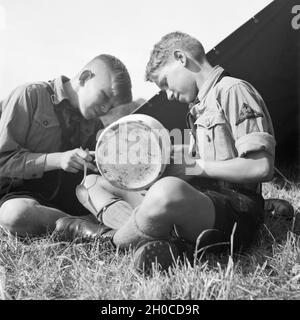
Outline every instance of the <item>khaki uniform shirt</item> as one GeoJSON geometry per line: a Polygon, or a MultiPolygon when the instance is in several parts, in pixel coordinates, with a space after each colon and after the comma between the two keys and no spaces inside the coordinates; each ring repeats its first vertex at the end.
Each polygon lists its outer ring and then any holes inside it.
{"type": "Polygon", "coordinates": [[[196,152],[196,158],[200,158],[204,160],[211,161],[226,160],[238,157],[244,157],[251,152],[265,151],[274,157],[275,153],[275,143],[273,127],[269,113],[262,98],[255,88],[247,82],[242,80],[227,76],[222,79],[216,84],[217,80],[224,69],[219,66],[215,66],[200,90],[198,95],[199,103],[190,106],[190,111],[196,120],[194,124],[196,128],[196,142],[191,134],[190,151],[196,152]]]}
{"type": "MultiPolygon", "coordinates": [[[[71,109],[67,97],[64,84],[69,78],[62,76],[53,81],[53,87],[54,93],[51,95],[47,90],[48,83],[44,82],[33,83],[21,86],[15,89],[2,104],[2,113],[0,121],[0,177],[5,177],[23,179],[32,179],[41,178],[44,173],[46,154],[51,153],[65,151],[62,142],[62,127],[58,118],[55,108],[62,108],[71,109]]],[[[97,131],[104,127],[99,119],[91,120],[86,120],[79,114],[77,121],[80,132],[80,136],[74,148],[82,146],[84,148],[92,138],[96,145],[96,137],[97,131]]],[[[64,113],[64,119],[65,123],[72,123],[71,115],[68,111],[64,113]]]]}

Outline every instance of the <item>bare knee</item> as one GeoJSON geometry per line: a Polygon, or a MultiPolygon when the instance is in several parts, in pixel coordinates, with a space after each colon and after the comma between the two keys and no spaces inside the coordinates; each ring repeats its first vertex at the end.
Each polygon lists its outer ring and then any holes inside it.
{"type": "Polygon", "coordinates": [[[186,182],[178,178],[174,177],[165,177],[156,182],[149,190],[143,203],[143,213],[149,218],[168,218],[173,215],[174,209],[178,209],[184,205],[183,203],[186,186],[186,182]]]}
{"type": "Polygon", "coordinates": [[[4,202],[0,209],[0,225],[10,232],[15,234],[16,233],[22,236],[26,234],[26,229],[30,221],[30,214],[32,210],[38,203],[35,199],[25,199],[17,198],[15,199],[11,199],[4,202]]]}
{"type": "Polygon", "coordinates": [[[165,177],[157,181],[149,190],[150,192],[150,190],[153,192],[162,192],[172,197],[172,193],[173,194],[175,190],[176,192],[185,188],[189,185],[183,180],[179,178],[175,177],[167,176],[169,177],[165,177]]]}
{"type": "Polygon", "coordinates": [[[164,206],[168,206],[174,203],[180,202],[182,199],[186,189],[189,187],[187,183],[181,179],[174,177],[166,177],[162,179],[161,179],[154,184],[149,190],[148,192],[148,196],[156,200],[159,204],[164,206]]]}

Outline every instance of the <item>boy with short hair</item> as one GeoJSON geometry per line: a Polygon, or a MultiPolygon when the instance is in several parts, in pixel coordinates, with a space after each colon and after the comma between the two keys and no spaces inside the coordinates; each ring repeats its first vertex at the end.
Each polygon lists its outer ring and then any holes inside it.
{"type": "Polygon", "coordinates": [[[123,63],[115,57],[107,54],[100,54],[93,59],[72,79],[62,76],[52,81],[31,83],[16,88],[2,104],[2,112],[0,123],[0,225],[12,233],[21,236],[38,236],[54,230],[57,220],[62,217],[81,216],[96,223],[99,223],[90,212],[80,204],[75,195],[75,188],[83,177],[82,170],[85,161],[90,170],[97,172],[97,168],[93,162],[93,158],[87,150],[95,150],[97,132],[104,127],[99,117],[115,107],[132,101],[131,82],[129,74],[123,63]]]}
{"type": "MultiPolygon", "coordinates": [[[[115,245],[122,248],[135,247],[134,264],[137,269],[151,272],[152,263],[158,262],[163,269],[167,269],[177,257],[181,257],[190,244],[194,247],[197,242],[198,249],[208,246],[216,248],[221,244],[229,244],[232,237],[234,249],[246,248],[252,245],[264,218],[264,200],[261,194],[261,182],[270,180],[273,176],[275,141],[271,120],[263,99],[252,85],[245,81],[231,77],[220,66],[212,67],[207,60],[201,43],[190,35],[180,32],[174,32],[166,35],[154,46],[146,69],[146,79],[155,83],[159,88],[167,93],[168,99],[175,99],[190,104],[189,116],[192,132],[190,151],[192,155],[184,155],[189,167],[189,173],[185,165],[170,165],[167,169],[164,177],[153,184],[144,196],[134,193],[121,193],[113,188],[103,179],[98,179],[98,184],[90,195],[104,224],[121,201],[114,201],[113,195],[123,199],[128,205],[122,212],[127,212],[127,218],[116,222],[112,239],[115,245]],[[107,197],[106,206],[102,198],[100,194],[107,197]]],[[[89,229],[94,238],[102,232],[91,225],[89,229]]],[[[75,226],[70,234],[75,237],[78,233],[75,226]]],[[[63,229],[62,218],[58,223],[58,229],[63,229]]],[[[90,174],[89,179],[94,179],[90,174]]]]}
{"type": "MultiPolygon", "coordinates": [[[[190,174],[194,175],[189,183],[185,182],[187,171],[182,165],[182,179],[168,176],[156,182],[148,191],[141,204],[123,227],[116,232],[114,239],[116,245],[126,247],[130,245],[139,247],[134,256],[136,268],[143,268],[148,273],[151,269],[152,263],[156,261],[166,269],[172,262],[171,248],[175,257],[180,255],[181,249],[172,239],[174,233],[185,243],[198,244],[198,248],[214,245],[216,249],[220,243],[229,243],[232,235],[234,240],[234,249],[247,248],[253,244],[264,219],[264,202],[261,192],[261,182],[270,180],[273,175],[275,148],[274,134],[270,116],[263,100],[255,88],[247,82],[230,76],[220,66],[212,67],[207,60],[201,43],[190,35],[180,32],[174,32],[166,35],[153,47],[146,71],[146,79],[155,83],[159,88],[167,93],[168,99],[175,99],[190,104],[189,118],[191,119],[192,137],[190,150],[195,155],[189,157],[189,163],[193,163],[190,174]]],[[[166,175],[172,175],[172,166],[167,169],[166,175]]]]}

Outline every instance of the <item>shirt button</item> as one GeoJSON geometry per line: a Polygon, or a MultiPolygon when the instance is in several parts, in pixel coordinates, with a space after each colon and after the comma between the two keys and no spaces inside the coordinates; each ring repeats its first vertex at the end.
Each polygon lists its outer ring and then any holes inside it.
{"type": "Polygon", "coordinates": [[[46,126],[48,125],[48,121],[46,120],[42,122],[44,123],[43,124],[46,126]]]}
{"type": "Polygon", "coordinates": [[[206,119],[206,126],[209,127],[211,123],[209,119],[206,119]]]}

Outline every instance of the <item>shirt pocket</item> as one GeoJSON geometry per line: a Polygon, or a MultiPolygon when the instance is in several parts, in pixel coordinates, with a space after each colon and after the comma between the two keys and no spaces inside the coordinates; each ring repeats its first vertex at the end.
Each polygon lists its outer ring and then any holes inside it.
{"type": "Polygon", "coordinates": [[[59,149],[61,142],[61,130],[60,125],[57,119],[49,115],[45,115],[38,113],[33,117],[31,129],[27,138],[27,144],[30,150],[38,152],[53,152],[59,149]]]}
{"type": "Polygon", "coordinates": [[[225,160],[230,159],[235,157],[236,152],[232,136],[230,127],[225,118],[223,112],[217,111],[219,112],[206,113],[201,116],[197,119],[195,123],[197,126],[197,142],[198,150],[200,157],[206,160],[225,160]]]}

